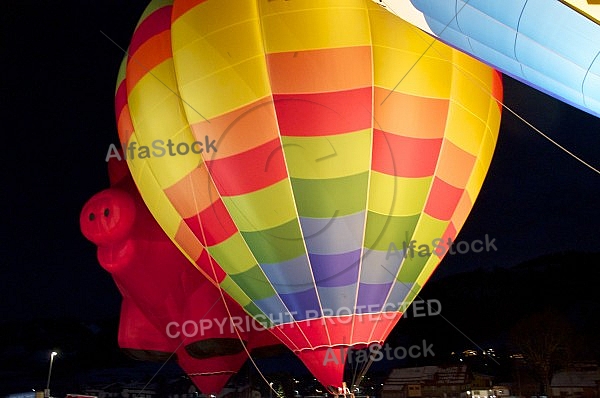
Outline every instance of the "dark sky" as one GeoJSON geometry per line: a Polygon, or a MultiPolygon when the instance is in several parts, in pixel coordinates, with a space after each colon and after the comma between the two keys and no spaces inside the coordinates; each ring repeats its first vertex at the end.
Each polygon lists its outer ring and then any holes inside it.
{"type": "MultiPolygon", "coordinates": [[[[79,212],[88,198],[108,185],[105,157],[109,144],[118,142],[114,118],[113,97],[117,69],[123,54],[102,32],[124,48],[147,2],[102,0],[46,2],[28,0],[17,2],[3,2],[0,11],[1,24],[3,112],[2,152],[4,156],[2,201],[5,217],[2,223],[2,277],[0,281],[0,322],[20,319],[64,317],[91,319],[119,314],[119,296],[111,278],[96,262],[94,246],[82,237],[78,223],[79,212]]],[[[447,257],[438,269],[438,275],[496,266],[510,266],[541,255],[565,251],[600,252],[600,176],[568,156],[505,111],[495,156],[480,196],[459,238],[470,241],[487,235],[496,242],[497,252],[447,257]]],[[[600,167],[600,120],[550,98],[511,79],[505,78],[505,103],[531,123],[596,167],[600,167]]]]}

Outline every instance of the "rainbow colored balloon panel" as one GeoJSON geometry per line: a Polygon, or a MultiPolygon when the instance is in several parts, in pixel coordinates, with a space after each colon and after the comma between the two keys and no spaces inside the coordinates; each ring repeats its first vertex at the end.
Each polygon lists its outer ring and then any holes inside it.
{"type": "Polygon", "coordinates": [[[445,250],[437,250],[432,242],[456,237],[472,207],[490,165],[500,123],[502,88],[498,72],[436,40],[368,0],[210,1],[152,1],[137,27],[118,81],[116,100],[119,134],[133,176],[141,194],[159,224],[199,270],[216,283],[295,352],[324,385],[340,386],[344,366],[322,366],[327,346],[363,346],[384,340],[441,260],[445,250]],[[414,250],[406,248],[410,241],[416,242],[414,250]]]}

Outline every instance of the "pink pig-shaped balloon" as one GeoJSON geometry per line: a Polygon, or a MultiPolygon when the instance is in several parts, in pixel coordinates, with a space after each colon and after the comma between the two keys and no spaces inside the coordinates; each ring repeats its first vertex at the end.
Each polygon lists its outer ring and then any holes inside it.
{"type": "Polygon", "coordinates": [[[200,273],[169,239],[156,222],[141,199],[130,175],[126,163],[111,158],[109,165],[111,187],[96,194],[84,205],[80,217],[81,230],[85,237],[98,246],[97,256],[100,263],[112,276],[123,297],[119,330],[119,346],[132,357],[143,360],[166,360],[173,356],[203,394],[218,394],[232,375],[239,370],[247,358],[247,353],[254,348],[278,345],[279,341],[244,312],[240,306],[222,292],[200,273]]]}

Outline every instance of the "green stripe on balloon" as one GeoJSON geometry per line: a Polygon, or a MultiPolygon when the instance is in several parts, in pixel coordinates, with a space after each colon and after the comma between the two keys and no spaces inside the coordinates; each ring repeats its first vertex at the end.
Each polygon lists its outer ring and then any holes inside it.
{"type": "Polygon", "coordinates": [[[326,218],[354,214],[364,210],[366,206],[366,202],[369,172],[363,173],[351,176],[331,179],[314,180],[292,178],[292,185],[299,215],[303,217],[326,218]]]}

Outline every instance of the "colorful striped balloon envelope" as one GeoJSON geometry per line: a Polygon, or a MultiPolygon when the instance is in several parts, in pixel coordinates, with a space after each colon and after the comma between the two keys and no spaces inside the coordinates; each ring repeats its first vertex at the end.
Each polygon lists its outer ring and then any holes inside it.
{"type": "Polygon", "coordinates": [[[135,30],[118,82],[116,105],[120,139],[138,189],[159,224],[196,267],[295,352],[324,386],[341,387],[345,361],[329,359],[332,347],[361,347],[383,342],[446,253],[431,242],[456,237],[472,207],[490,165],[500,123],[502,87],[498,72],[439,42],[367,0],[209,1],[152,1],[135,30]]]}

